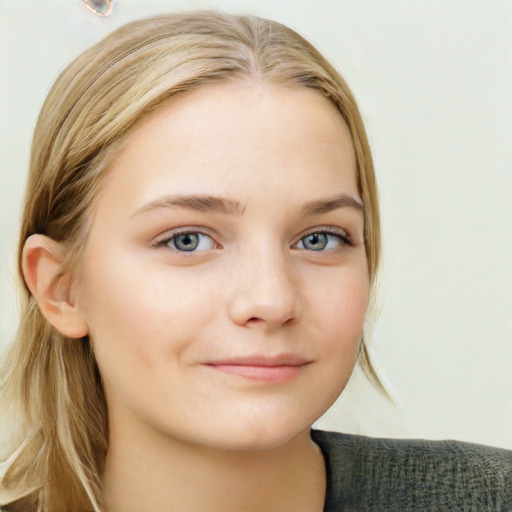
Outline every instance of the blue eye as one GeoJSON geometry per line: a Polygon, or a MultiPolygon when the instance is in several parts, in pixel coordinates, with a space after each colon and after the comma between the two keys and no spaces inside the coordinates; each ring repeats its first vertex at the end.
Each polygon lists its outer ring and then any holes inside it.
{"type": "Polygon", "coordinates": [[[322,232],[311,233],[301,238],[295,247],[298,249],[313,251],[321,251],[332,250],[340,247],[344,244],[349,243],[348,238],[341,235],[322,232]]]}
{"type": "Polygon", "coordinates": [[[194,232],[185,232],[176,234],[169,238],[158,243],[158,246],[166,246],[174,250],[182,252],[197,252],[209,250],[216,248],[216,245],[213,239],[209,236],[202,233],[194,232]]]}

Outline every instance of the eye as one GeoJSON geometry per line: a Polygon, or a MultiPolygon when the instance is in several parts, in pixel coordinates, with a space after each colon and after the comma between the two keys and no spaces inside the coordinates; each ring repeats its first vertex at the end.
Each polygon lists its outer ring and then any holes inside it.
{"type": "Polygon", "coordinates": [[[217,247],[215,241],[208,235],[198,232],[179,232],[156,243],[156,247],[167,247],[173,250],[181,252],[199,252],[214,249],[217,247]]]}
{"type": "Polygon", "coordinates": [[[339,233],[333,233],[322,231],[310,233],[302,237],[296,245],[295,248],[301,250],[316,251],[316,252],[333,250],[339,248],[344,245],[352,245],[348,236],[345,232],[339,233]]]}

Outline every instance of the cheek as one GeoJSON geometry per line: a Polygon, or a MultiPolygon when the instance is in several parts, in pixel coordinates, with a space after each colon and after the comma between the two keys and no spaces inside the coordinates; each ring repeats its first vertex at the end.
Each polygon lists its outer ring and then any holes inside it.
{"type": "Polygon", "coordinates": [[[332,279],[326,286],[322,294],[317,295],[316,300],[317,305],[315,309],[318,315],[319,339],[318,347],[324,364],[322,373],[332,392],[331,400],[335,400],[344,388],[352,372],[357,358],[362,337],[369,297],[369,286],[366,270],[361,268],[361,272],[342,272],[338,279],[332,279]]]}
{"type": "Polygon", "coordinates": [[[304,393],[314,405],[312,409],[311,421],[316,421],[339,397],[351,376],[359,351],[369,298],[369,286],[365,267],[351,266],[329,274],[329,279],[318,275],[310,282],[323,283],[322,287],[314,287],[315,292],[309,295],[309,310],[312,316],[305,318],[305,326],[312,334],[311,339],[315,344],[317,359],[317,366],[304,393]]]}
{"type": "Polygon", "coordinates": [[[190,274],[174,272],[162,265],[134,265],[129,261],[124,262],[119,256],[112,265],[105,258],[103,266],[85,267],[82,279],[83,284],[80,305],[89,326],[90,334],[99,366],[109,373],[110,366],[117,366],[125,371],[132,367],[155,369],[186,349],[194,336],[204,328],[204,324],[214,315],[213,307],[220,302],[213,297],[212,289],[207,288],[208,281],[200,278],[191,281],[190,274]]]}
{"type": "Polygon", "coordinates": [[[324,289],[315,296],[317,314],[321,316],[321,323],[330,338],[338,339],[341,344],[350,343],[355,339],[359,342],[365,321],[369,298],[369,283],[365,269],[357,272],[349,271],[342,271],[337,279],[332,279],[326,283],[324,289]]]}

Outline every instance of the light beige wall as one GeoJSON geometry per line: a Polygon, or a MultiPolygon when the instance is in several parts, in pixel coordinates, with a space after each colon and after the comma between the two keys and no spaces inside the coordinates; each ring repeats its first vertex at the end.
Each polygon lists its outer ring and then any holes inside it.
{"type": "Polygon", "coordinates": [[[399,409],[390,408],[368,387],[358,373],[338,404],[318,423],[322,427],[378,435],[456,438],[512,448],[512,96],[512,2],[491,0],[464,2],[420,1],[265,0],[225,1],[116,0],[113,15],[103,20],[84,11],[79,0],[0,0],[0,339],[4,347],[12,337],[16,324],[16,300],[12,281],[14,250],[20,202],[27,165],[30,140],[37,113],[53,80],[71,58],[116,27],[132,19],[175,8],[201,7],[253,13],[283,21],[313,41],[341,69],[359,100],[373,145],[381,193],[385,249],[382,291],[382,313],[375,332],[373,350],[382,376],[395,398],[399,409]]]}

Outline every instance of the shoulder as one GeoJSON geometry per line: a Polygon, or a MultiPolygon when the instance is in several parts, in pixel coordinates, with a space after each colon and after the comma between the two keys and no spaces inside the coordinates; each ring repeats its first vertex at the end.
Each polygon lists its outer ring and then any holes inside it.
{"type": "Polygon", "coordinates": [[[312,437],[324,454],[328,477],[326,511],[337,510],[342,507],[347,510],[455,510],[496,511],[512,510],[512,451],[457,441],[438,441],[391,439],[382,439],[313,430],[312,437]]]}

